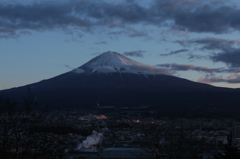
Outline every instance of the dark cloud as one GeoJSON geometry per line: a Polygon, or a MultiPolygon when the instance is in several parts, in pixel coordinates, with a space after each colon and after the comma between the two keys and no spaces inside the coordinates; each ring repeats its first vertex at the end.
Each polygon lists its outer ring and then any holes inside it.
{"type": "Polygon", "coordinates": [[[70,66],[66,64],[63,66],[68,69],[72,70],[75,69],[70,66]]]}
{"type": "Polygon", "coordinates": [[[67,27],[79,27],[87,31],[91,31],[92,27],[100,26],[115,27],[124,27],[125,23],[133,24],[141,22],[144,19],[148,19],[149,16],[146,12],[146,8],[144,8],[135,3],[130,2],[125,4],[109,3],[99,0],[100,1],[87,0],[77,1],[71,0],[66,2],[57,2],[53,3],[49,2],[35,3],[27,5],[22,4],[18,3],[9,5],[4,4],[0,4],[0,19],[1,25],[7,28],[20,29],[46,30],[57,29],[63,29],[67,27]]]}
{"type": "Polygon", "coordinates": [[[205,39],[201,39],[188,41],[188,43],[193,43],[202,45],[201,49],[204,50],[208,50],[213,54],[208,57],[215,62],[221,62],[225,63],[231,67],[240,67],[240,51],[239,47],[240,41],[238,40],[228,40],[216,38],[203,38],[205,39]]]}
{"type": "Polygon", "coordinates": [[[109,32],[108,35],[117,35],[127,33],[124,31],[111,31],[113,32],[109,32]]]}
{"type": "Polygon", "coordinates": [[[17,38],[21,36],[22,35],[31,35],[31,33],[32,32],[23,30],[21,31],[17,31],[13,29],[7,28],[0,28],[0,38],[6,38],[4,39],[13,38],[17,38]]]}
{"type": "Polygon", "coordinates": [[[198,60],[203,59],[207,59],[207,57],[205,56],[198,55],[188,54],[188,58],[189,60],[196,59],[198,60]]]}
{"type": "Polygon", "coordinates": [[[127,31],[129,37],[149,37],[148,34],[144,31],[140,31],[132,28],[128,28],[127,31]]]}
{"type": "Polygon", "coordinates": [[[139,50],[137,51],[124,52],[123,55],[130,56],[141,57],[145,56],[142,54],[146,52],[142,50],[139,50]]]}
{"type": "Polygon", "coordinates": [[[172,51],[169,53],[164,54],[160,54],[160,56],[168,56],[177,54],[189,51],[186,49],[179,49],[181,50],[172,51]]]}
{"type": "Polygon", "coordinates": [[[11,29],[4,28],[0,28],[0,38],[6,38],[4,39],[11,38],[18,38],[19,36],[15,30],[11,29]]]}
{"type": "Polygon", "coordinates": [[[108,32],[108,35],[111,36],[126,35],[129,37],[143,37],[150,38],[150,37],[146,31],[144,31],[138,30],[130,27],[126,27],[128,28],[125,28],[119,31],[114,31],[108,32]]]}
{"type": "Polygon", "coordinates": [[[108,43],[105,41],[99,41],[101,42],[97,42],[94,44],[101,45],[106,45],[108,43]]]}
{"type": "Polygon", "coordinates": [[[189,46],[189,42],[185,40],[186,41],[182,40],[177,40],[173,42],[177,43],[182,46],[185,47],[189,46]]]}
{"type": "MultiPolygon", "coordinates": [[[[185,30],[195,32],[202,32],[223,33],[236,30],[240,31],[240,9],[224,3],[216,3],[216,0],[209,2],[210,1],[163,0],[159,1],[155,0],[149,5],[144,6],[139,4],[139,1],[125,1],[125,3],[109,2],[101,0],[83,0],[79,1],[75,0],[63,1],[48,1],[36,2],[31,4],[11,3],[13,4],[0,3],[0,20],[1,28],[6,28],[14,30],[24,30],[28,29],[42,31],[48,30],[67,29],[77,28],[82,30],[91,32],[96,31],[96,27],[118,28],[125,29],[125,31],[129,31],[129,26],[134,25],[150,25],[159,27],[167,25],[169,27],[178,30],[185,30]]],[[[132,37],[146,36],[146,32],[131,30],[129,36],[132,37]]],[[[12,35],[11,31],[4,34],[12,35]]]]}
{"type": "Polygon", "coordinates": [[[157,15],[160,16],[166,20],[172,20],[175,28],[182,30],[186,30],[194,32],[204,32],[223,33],[227,32],[231,30],[239,30],[239,21],[240,15],[239,17],[240,10],[232,5],[226,4],[222,2],[214,1],[195,1],[164,0],[160,1],[155,1],[155,7],[157,11],[157,15]]]}
{"type": "Polygon", "coordinates": [[[228,76],[229,77],[224,78],[220,76],[221,77],[215,76],[206,76],[199,79],[198,82],[207,83],[215,83],[222,82],[234,84],[235,83],[240,83],[240,74],[235,73],[228,76]]]}
{"type": "Polygon", "coordinates": [[[240,67],[240,49],[234,48],[228,48],[230,49],[225,49],[221,52],[212,56],[211,57],[212,60],[216,62],[223,62],[227,64],[232,67],[240,67]]]}
{"type": "Polygon", "coordinates": [[[205,38],[203,39],[193,40],[192,43],[200,44],[204,46],[200,49],[213,50],[222,50],[227,49],[233,46],[234,44],[238,44],[240,42],[238,41],[232,40],[228,40],[217,38],[205,38]]]}

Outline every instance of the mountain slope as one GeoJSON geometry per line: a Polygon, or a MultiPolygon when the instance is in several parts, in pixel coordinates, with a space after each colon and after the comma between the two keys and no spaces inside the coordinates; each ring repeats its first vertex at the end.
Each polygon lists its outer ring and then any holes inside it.
{"type": "Polygon", "coordinates": [[[111,52],[107,52],[91,60],[85,64],[74,70],[55,77],[50,79],[41,81],[36,83],[21,87],[11,89],[0,92],[7,96],[20,100],[23,98],[24,94],[29,87],[40,103],[47,105],[51,108],[57,109],[62,108],[80,108],[92,106],[93,108],[98,103],[101,105],[128,106],[140,106],[145,105],[160,108],[168,107],[169,108],[179,110],[187,105],[191,106],[187,109],[192,109],[192,106],[217,107],[226,108],[235,107],[236,101],[238,100],[239,94],[237,90],[233,89],[215,87],[210,85],[195,82],[165,74],[159,74],[159,72],[165,72],[160,69],[155,70],[151,67],[142,64],[125,57],[117,53],[111,52]],[[110,71],[106,71],[106,68],[111,68],[110,71]]]}

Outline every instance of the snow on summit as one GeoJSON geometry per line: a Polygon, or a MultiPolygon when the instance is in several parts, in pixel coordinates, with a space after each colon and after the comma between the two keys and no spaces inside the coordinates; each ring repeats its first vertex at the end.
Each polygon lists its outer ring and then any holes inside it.
{"type": "Polygon", "coordinates": [[[165,69],[156,68],[153,66],[145,65],[130,59],[116,52],[108,51],[109,52],[105,52],[98,56],[97,56],[78,68],[74,70],[77,73],[82,73],[86,71],[89,72],[94,73],[92,72],[107,73],[116,72],[125,73],[123,72],[129,73],[133,73],[152,74],[169,74],[168,71],[164,70],[165,69]]]}
{"type": "Polygon", "coordinates": [[[117,71],[117,70],[120,71],[121,69],[122,68],[128,66],[135,66],[133,65],[139,66],[144,65],[140,63],[132,60],[120,54],[120,53],[108,51],[108,52],[103,53],[100,55],[94,58],[79,68],[82,68],[93,69],[93,70],[99,67],[107,67],[105,66],[111,67],[117,71]]]}

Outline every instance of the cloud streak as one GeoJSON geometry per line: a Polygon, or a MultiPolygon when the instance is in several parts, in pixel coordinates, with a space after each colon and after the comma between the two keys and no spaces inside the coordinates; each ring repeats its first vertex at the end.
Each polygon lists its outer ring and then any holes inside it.
{"type": "Polygon", "coordinates": [[[160,54],[160,56],[168,56],[178,54],[189,51],[186,49],[179,49],[181,50],[172,51],[169,53],[164,54],[160,54]]]}
{"type": "Polygon", "coordinates": [[[236,73],[229,75],[228,77],[224,78],[220,76],[221,77],[217,76],[211,76],[213,77],[206,76],[199,79],[198,82],[207,83],[217,83],[222,82],[234,84],[240,83],[240,74],[236,73]]]}
{"type": "Polygon", "coordinates": [[[228,40],[217,38],[205,38],[201,39],[193,40],[192,43],[203,45],[202,50],[225,50],[232,47],[236,44],[240,44],[240,40],[228,40]]]}
{"type": "Polygon", "coordinates": [[[181,71],[194,71],[201,72],[205,73],[205,76],[198,79],[197,82],[212,84],[213,83],[224,83],[235,84],[240,83],[240,68],[227,68],[229,69],[223,68],[212,68],[197,66],[192,65],[188,65],[172,63],[173,64],[160,64],[156,66],[161,68],[168,69],[170,73],[171,72],[176,74],[176,72],[181,71]],[[220,73],[231,73],[230,75],[225,78],[222,75],[220,76],[215,75],[220,73]]]}
{"type": "Polygon", "coordinates": [[[139,50],[137,51],[124,52],[123,55],[130,56],[140,57],[144,57],[143,53],[144,53],[147,51],[139,50]]]}
{"type": "Polygon", "coordinates": [[[7,28],[0,28],[0,38],[6,39],[13,38],[17,38],[21,36],[22,35],[30,35],[33,34],[29,31],[21,30],[23,31],[17,31],[13,29],[7,28]]]}
{"type": "Polygon", "coordinates": [[[190,71],[188,70],[199,71],[208,73],[212,73],[217,71],[217,69],[212,69],[205,67],[196,66],[192,65],[187,65],[181,64],[174,63],[170,64],[159,64],[156,66],[161,67],[168,68],[168,69],[176,71],[190,71]]]}
{"type": "Polygon", "coordinates": [[[227,68],[229,69],[223,68],[211,68],[199,66],[189,65],[173,63],[170,64],[168,63],[166,64],[158,64],[157,67],[160,67],[165,68],[169,70],[176,71],[189,71],[189,70],[201,72],[212,74],[217,73],[233,73],[240,72],[240,69],[236,68],[227,68]]]}
{"type": "Polygon", "coordinates": [[[95,44],[100,45],[106,45],[108,43],[105,41],[98,41],[100,42],[96,42],[95,44]]]}

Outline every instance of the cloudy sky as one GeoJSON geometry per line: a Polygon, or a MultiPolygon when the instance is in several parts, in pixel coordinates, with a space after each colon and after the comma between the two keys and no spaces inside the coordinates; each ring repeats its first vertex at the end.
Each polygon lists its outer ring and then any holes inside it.
{"type": "Polygon", "coordinates": [[[216,86],[240,88],[240,7],[235,0],[115,0],[6,0],[0,0],[0,90],[28,84],[53,77],[71,70],[80,66],[92,58],[106,51],[113,51],[118,52],[136,61],[163,69],[175,76],[199,82],[208,83],[216,86]]]}

